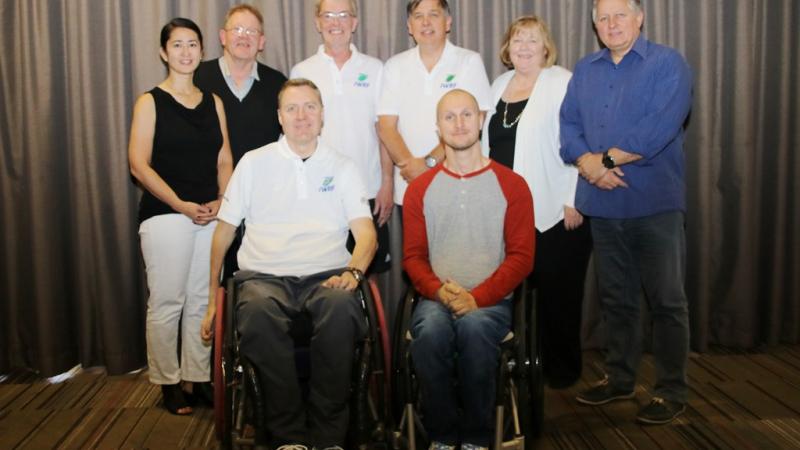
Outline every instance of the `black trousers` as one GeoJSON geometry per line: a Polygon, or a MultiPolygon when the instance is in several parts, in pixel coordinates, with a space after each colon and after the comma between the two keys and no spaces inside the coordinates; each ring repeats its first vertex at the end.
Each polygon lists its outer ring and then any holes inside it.
{"type": "Polygon", "coordinates": [[[355,345],[366,333],[366,321],[353,293],[343,290],[322,287],[320,284],[332,275],[342,273],[341,268],[303,277],[281,277],[253,272],[241,271],[236,274],[236,279],[242,282],[236,307],[237,327],[241,335],[240,351],[259,371],[266,404],[266,428],[270,435],[272,447],[295,443],[324,448],[344,444],[348,422],[348,399],[355,345]],[[294,355],[293,325],[301,314],[308,314],[311,320],[312,332],[310,343],[311,372],[307,405],[303,402],[294,355]]]}
{"type": "Polygon", "coordinates": [[[566,387],[572,385],[580,378],[582,365],[581,352],[581,336],[582,304],[586,271],[592,247],[589,219],[585,218],[584,223],[579,228],[569,231],[565,229],[563,220],[543,233],[536,231],[536,249],[534,270],[531,276],[531,283],[536,292],[539,309],[538,325],[541,329],[543,368],[547,380],[551,387],[566,387]]]}

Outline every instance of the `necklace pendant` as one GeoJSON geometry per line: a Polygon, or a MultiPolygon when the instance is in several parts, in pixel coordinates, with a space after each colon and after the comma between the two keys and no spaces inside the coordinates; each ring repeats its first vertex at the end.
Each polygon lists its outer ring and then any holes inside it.
{"type": "Polygon", "coordinates": [[[522,113],[522,111],[518,114],[516,118],[510,123],[507,122],[508,108],[508,102],[506,102],[505,105],[503,116],[502,124],[503,128],[508,129],[512,128],[513,127],[517,124],[521,117],[522,113]]]}

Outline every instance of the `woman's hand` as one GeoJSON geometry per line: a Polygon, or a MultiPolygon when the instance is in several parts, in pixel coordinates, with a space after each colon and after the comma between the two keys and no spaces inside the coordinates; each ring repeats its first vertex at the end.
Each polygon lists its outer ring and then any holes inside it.
{"type": "Polygon", "coordinates": [[[210,219],[209,222],[216,219],[217,214],[221,205],[221,201],[222,200],[218,199],[204,204],[202,205],[210,209],[209,215],[210,219]]]}
{"type": "Polygon", "coordinates": [[[212,215],[212,210],[207,204],[201,205],[193,202],[183,201],[180,205],[178,211],[191,219],[193,223],[200,225],[205,225],[211,221],[214,220],[216,212],[212,215]]]}
{"type": "Polygon", "coordinates": [[[574,208],[568,206],[564,206],[564,226],[566,230],[570,231],[579,228],[583,223],[583,215],[574,208]]]}
{"type": "Polygon", "coordinates": [[[202,321],[200,333],[201,337],[205,342],[211,340],[214,334],[214,327],[215,311],[216,305],[212,303],[213,306],[209,306],[202,321]]]}

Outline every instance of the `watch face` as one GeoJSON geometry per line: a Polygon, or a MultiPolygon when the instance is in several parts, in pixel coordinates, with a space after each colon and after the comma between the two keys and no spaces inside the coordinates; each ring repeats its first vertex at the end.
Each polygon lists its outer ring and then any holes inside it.
{"type": "Polygon", "coordinates": [[[430,168],[432,168],[436,166],[437,162],[435,158],[430,156],[425,158],[425,165],[430,168]]]}
{"type": "Polygon", "coordinates": [[[613,158],[609,155],[604,155],[602,159],[603,164],[606,168],[610,169],[615,167],[615,162],[613,158]]]}

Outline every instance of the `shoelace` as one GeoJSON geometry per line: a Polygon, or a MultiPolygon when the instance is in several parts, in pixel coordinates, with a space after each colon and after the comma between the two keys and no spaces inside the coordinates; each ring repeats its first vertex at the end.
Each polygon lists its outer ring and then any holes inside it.
{"type": "Polygon", "coordinates": [[[608,385],[609,383],[608,377],[607,374],[604,378],[595,383],[595,385],[596,387],[608,385]]]}

